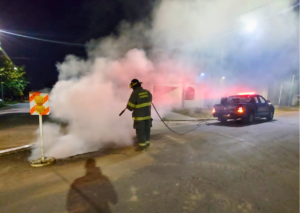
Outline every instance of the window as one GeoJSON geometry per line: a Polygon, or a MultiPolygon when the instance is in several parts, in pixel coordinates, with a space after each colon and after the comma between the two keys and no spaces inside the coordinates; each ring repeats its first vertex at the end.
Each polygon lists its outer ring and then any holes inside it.
{"type": "Polygon", "coordinates": [[[255,103],[259,103],[259,100],[257,96],[254,97],[255,103]]]}
{"type": "Polygon", "coordinates": [[[251,98],[249,103],[255,104],[256,103],[256,99],[255,101],[254,97],[251,98]]]}
{"type": "Polygon", "coordinates": [[[184,96],[185,100],[194,100],[195,98],[195,89],[191,87],[187,87],[189,88],[186,88],[185,93],[185,98],[184,96]]]}
{"type": "Polygon", "coordinates": [[[249,103],[251,101],[251,97],[250,96],[240,95],[238,96],[232,96],[228,97],[227,102],[230,103],[249,103]]]}
{"type": "Polygon", "coordinates": [[[261,103],[267,103],[267,101],[261,96],[259,96],[261,103]]]}

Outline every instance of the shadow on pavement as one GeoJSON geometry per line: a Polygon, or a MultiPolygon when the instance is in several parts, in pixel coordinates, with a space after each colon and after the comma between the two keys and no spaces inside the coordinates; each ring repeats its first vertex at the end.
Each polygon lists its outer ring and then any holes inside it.
{"type": "Polygon", "coordinates": [[[243,127],[255,125],[258,125],[266,123],[272,123],[278,121],[275,119],[271,121],[267,121],[266,119],[257,119],[251,124],[247,124],[245,123],[241,120],[230,120],[226,122],[228,123],[222,123],[218,121],[218,122],[213,123],[209,123],[209,125],[219,126],[230,127],[243,127]]]}
{"type": "Polygon", "coordinates": [[[67,200],[67,211],[70,213],[87,213],[91,212],[106,213],[110,213],[109,203],[116,204],[118,201],[117,194],[113,186],[107,177],[102,174],[100,168],[96,166],[95,159],[91,158],[86,161],[85,167],[86,171],[85,176],[76,179],[72,184],[68,193],[67,200]]]}

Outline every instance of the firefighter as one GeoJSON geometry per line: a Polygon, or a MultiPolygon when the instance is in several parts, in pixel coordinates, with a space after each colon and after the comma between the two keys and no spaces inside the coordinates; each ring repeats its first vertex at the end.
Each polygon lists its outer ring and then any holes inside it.
{"type": "Polygon", "coordinates": [[[127,107],[128,110],[133,111],[132,115],[133,119],[134,122],[133,127],[136,131],[136,133],[138,141],[138,146],[135,151],[146,151],[149,149],[150,143],[150,128],[152,127],[151,108],[152,99],[152,95],[149,91],[142,88],[141,86],[142,82],[138,82],[140,81],[136,79],[133,79],[128,87],[133,89],[133,91],[128,102],[127,107]]]}

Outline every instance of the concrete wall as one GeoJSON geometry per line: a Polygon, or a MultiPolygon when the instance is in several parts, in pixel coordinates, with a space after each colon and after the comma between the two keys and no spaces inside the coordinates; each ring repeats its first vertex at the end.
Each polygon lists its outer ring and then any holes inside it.
{"type": "MultiPolygon", "coordinates": [[[[205,87],[199,84],[185,84],[174,82],[171,82],[159,85],[155,85],[151,86],[154,88],[155,86],[160,87],[171,87],[176,88],[171,91],[167,92],[160,96],[159,101],[160,103],[172,105],[172,107],[181,108],[181,107],[186,108],[200,108],[211,107],[215,104],[218,104],[220,101],[221,97],[220,97],[216,99],[211,99],[207,100],[205,96],[205,87]],[[188,87],[192,87],[195,91],[195,96],[194,100],[185,100],[185,96],[186,90],[188,87]],[[183,87],[185,92],[183,94],[183,87]]],[[[261,95],[267,99],[269,99],[268,94],[268,88],[266,87],[264,88],[256,88],[255,92],[261,95]]],[[[234,91],[235,94],[230,94],[233,95],[238,94],[234,91]]],[[[153,94],[155,97],[155,92],[153,94]]],[[[252,91],[251,89],[248,91],[252,91]]]]}
{"type": "Polygon", "coordinates": [[[178,83],[165,83],[167,84],[152,85],[153,96],[153,100],[158,102],[162,104],[162,105],[166,105],[167,104],[172,106],[178,108],[182,106],[182,95],[183,97],[182,90],[182,85],[178,83]],[[166,91],[168,87],[174,87],[176,88],[172,90],[168,92],[163,91],[166,89],[166,91]]]}
{"type": "MultiPolygon", "coordinates": [[[[193,84],[184,84],[184,85],[181,83],[171,82],[169,83],[158,85],[153,85],[152,87],[152,91],[153,91],[157,90],[153,87],[159,88],[158,87],[162,88],[165,87],[176,87],[176,88],[169,92],[163,94],[163,95],[159,94],[159,102],[165,102],[165,104],[169,104],[168,103],[172,105],[172,107],[181,108],[181,107],[188,108],[196,108],[203,107],[204,105],[204,89],[203,91],[201,90],[199,85],[193,84]],[[183,88],[187,89],[188,87],[192,87],[195,91],[195,99],[193,100],[184,100],[185,98],[184,99],[185,92],[183,92],[183,88]]],[[[155,100],[156,96],[155,92],[153,93],[154,97],[153,99],[155,100]]]]}
{"type": "Polygon", "coordinates": [[[200,108],[204,107],[204,99],[205,93],[204,89],[199,86],[201,85],[193,84],[186,84],[185,87],[185,92],[188,87],[192,87],[195,91],[195,99],[193,100],[184,100],[184,108],[200,108]]]}
{"type": "Polygon", "coordinates": [[[269,99],[268,94],[268,88],[261,88],[263,89],[259,89],[257,92],[258,94],[262,96],[266,99],[268,100],[269,99]]]}

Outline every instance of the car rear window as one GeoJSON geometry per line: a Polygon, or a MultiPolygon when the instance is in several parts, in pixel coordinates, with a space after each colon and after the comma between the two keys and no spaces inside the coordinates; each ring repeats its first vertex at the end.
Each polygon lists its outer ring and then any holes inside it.
{"type": "Polygon", "coordinates": [[[251,96],[245,95],[239,95],[235,96],[229,96],[227,100],[228,103],[249,103],[251,100],[251,96]]]}

